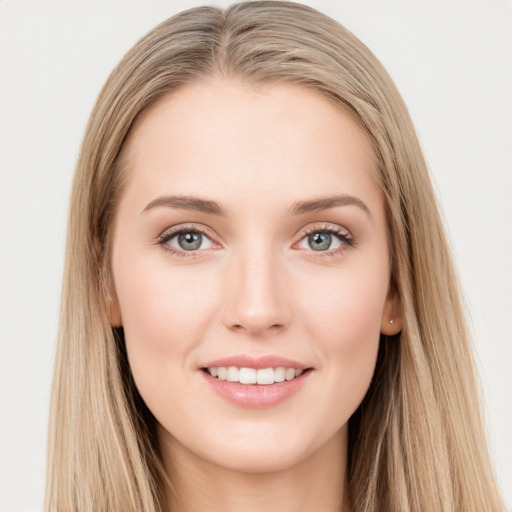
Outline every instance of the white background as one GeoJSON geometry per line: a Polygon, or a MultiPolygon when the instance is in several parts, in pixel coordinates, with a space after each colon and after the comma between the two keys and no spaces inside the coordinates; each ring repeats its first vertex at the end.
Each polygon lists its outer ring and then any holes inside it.
{"type": "MultiPolygon", "coordinates": [[[[0,0],[0,512],[37,511],[43,509],[45,448],[50,383],[56,336],[68,197],[71,178],[85,124],[96,97],[110,70],[140,36],[175,12],[204,3],[190,0],[91,0],[84,2],[49,0],[0,0]]],[[[368,45],[388,69],[406,100],[420,135],[447,224],[466,298],[479,368],[493,458],[508,507],[512,507],[512,199],[512,2],[508,0],[312,0],[305,2],[340,21],[368,45]]]]}

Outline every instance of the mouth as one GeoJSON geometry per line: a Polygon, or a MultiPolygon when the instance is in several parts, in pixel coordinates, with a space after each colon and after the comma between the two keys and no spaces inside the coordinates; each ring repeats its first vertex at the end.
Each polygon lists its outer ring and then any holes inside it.
{"type": "Polygon", "coordinates": [[[201,369],[212,377],[222,381],[238,383],[245,385],[256,385],[267,386],[293,380],[310,371],[313,368],[297,368],[280,366],[276,367],[260,368],[229,366],[214,366],[201,369]]]}
{"type": "Polygon", "coordinates": [[[253,357],[245,355],[241,355],[212,361],[199,368],[210,388],[221,398],[238,407],[259,409],[272,407],[296,395],[311,379],[309,378],[313,373],[314,368],[296,361],[276,356],[253,357]]]}

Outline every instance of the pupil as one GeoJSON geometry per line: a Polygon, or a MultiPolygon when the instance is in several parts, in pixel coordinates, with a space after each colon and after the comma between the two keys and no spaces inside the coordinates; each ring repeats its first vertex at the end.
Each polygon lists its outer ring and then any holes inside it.
{"type": "Polygon", "coordinates": [[[332,238],[330,234],[326,233],[313,233],[315,234],[309,235],[308,239],[309,243],[313,250],[318,251],[325,250],[329,248],[331,244],[331,240],[332,238]]]}
{"type": "Polygon", "coordinates": [[[185,250],[195,250],[199,248],[201,244],[201,239],[202,235],[200,233],[188,232],[189,233],[180,234],[178,239],[180,247],[185,250]]]}

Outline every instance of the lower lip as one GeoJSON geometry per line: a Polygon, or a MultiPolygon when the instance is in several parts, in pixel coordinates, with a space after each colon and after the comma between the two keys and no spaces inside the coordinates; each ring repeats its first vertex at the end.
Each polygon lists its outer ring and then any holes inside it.
{"type": "Polygon", "coordinates": [[[299,391],[302,387],[312,372],[310,370],[291,380],[267,385],[247,385],[214,378],[205,371],[201,371],[208,383],[219,396],[238,406],[250,408],[262,408],[271,407],[284,401],[299,391]]]}

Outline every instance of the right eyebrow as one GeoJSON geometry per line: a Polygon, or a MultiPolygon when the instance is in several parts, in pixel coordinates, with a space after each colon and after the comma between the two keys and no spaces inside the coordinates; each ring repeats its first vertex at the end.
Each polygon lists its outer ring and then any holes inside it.
{"type": "Polygon", "coordinates": [[[191,196],[172,195],[168,196],[162,196],[155,199],[148,204],[141,213],[143,213],[157,207],[167,207],[171,208],[198,211],[209,214],[220,216],[225,216],[226,214],[221,205],[215,201],[203,199],[191,196]]]}

